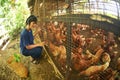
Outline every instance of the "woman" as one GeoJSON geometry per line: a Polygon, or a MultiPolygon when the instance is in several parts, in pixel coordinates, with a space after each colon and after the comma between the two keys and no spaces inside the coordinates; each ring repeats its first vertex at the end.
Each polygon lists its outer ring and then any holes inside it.
{"type": "Polygon", "coordinates": [[[42,53],[42,45],[40,44],[34,44],[34,39],[32,31],[32,29],[36,27],[37,25],[37,20],[36,16],[32,15],[31,15],[27,18],[26,23],[26,28],[21,32],[20,39],[20,49],[21,53],[25,56],[31,56],[32,58],[32,62],[34,63],[38,63],[38,59],[39,59],[42,53]]]}

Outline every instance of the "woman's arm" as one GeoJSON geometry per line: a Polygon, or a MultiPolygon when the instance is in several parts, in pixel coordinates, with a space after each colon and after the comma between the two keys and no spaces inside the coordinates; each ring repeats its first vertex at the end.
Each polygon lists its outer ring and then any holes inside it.
{"type": "Polygon", "coordinates": [[[41,42],[41,43],[28,45],[25,47],[28,49],[32,49],[36,47],[43,46],[45,45],[45,42],[41,42]]]}
{"type": "Polygon", "coordinates": [[[31,45],[27,45],[26,47],[27,49],[31,49],[39,46],[39,44],[33,44],[31,45]]]}

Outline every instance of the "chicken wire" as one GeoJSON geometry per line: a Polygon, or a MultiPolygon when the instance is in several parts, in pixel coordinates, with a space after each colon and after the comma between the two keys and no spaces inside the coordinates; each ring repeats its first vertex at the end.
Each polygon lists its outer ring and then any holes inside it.
{"type": "Polygon", "coordinates": [[[46,47],[47,50],[52,59],[66,80],[106,80],[111,78],[112,79],[118,78],[119,74],[117,72],[119,71],[118,66],[120,64],[115,64],[119,59],[120,47],[119,42],[120,30],[119,32],[120,26],[119,28],[120,23],[119,18],[120,20],[120,4],[119,0],[34,0],[34,7],[32,7],[31,14],[35,14],[38,18],[40,27],[42,30],[40,34],[39,33],[41,41],[45,41],[49,44],[46,47]],[[95,57],[95,54],[100,53],[104,53],[100,58],[99,62],[96,62],[92,61],[96,58],[91,58],[85,57],[87,53],[91,55],[88,56],[93,56],[95,57]],[[108,63],[103,64],[102,60],[106,55],[108,62],[108,63]],[[113,49],[111,53],[108,48],[111,48],[111,45],[117,46],[117,48],[113,49]],[[95,68],[98,68],[99,65],[103,66],[105,70],[98,70],[95,68]],[[77,38],[78,41],[75,42],[74,37],[75,39],[76,35],[80,37],[77,38]],[[81,59],[81,55],[88,59],[89,60],[83,59],[81,59]],[[94,74],[90,73],[90,69],[92,69],[94,74]],[[105,41],[107,42],[104,46],[103,42],[105,41]],[[98,45],[102,46],[102,49],[100,49],[98,45]],[[100,50],[95,51],[98,47],[100,50]],[[83,53],[79,55],[75,53],[83,53]],[[80,74],[86,74],[84,75],[80,76],[82,75],[80,74]],[[96,69],[95,73],[94,69],[96,69]],[[102,51],[103,48],[104,51],[102,51]],[[113,59],[110,58],[115,58],[113,59]]]}

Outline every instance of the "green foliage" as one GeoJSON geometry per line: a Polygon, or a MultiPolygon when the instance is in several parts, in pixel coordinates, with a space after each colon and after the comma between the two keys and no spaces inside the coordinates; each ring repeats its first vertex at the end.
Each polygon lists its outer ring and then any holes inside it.
{"type": "Polygon", "coordinates": [[[0,17],[5,17],[5,14],[8,13],[9,9],[10,8],[6,6],[8,6],[7,3],[11,3],[7,0],[0,0],[0,17]]]}
{"type": "Polygon", "coordinates": [[[13,39],[20,33],[22,28],[25,26],[25,22],[26,18],[29,14],[29,11],[27,5],[27,0],[1,0],[0,3],[0,5],[3,7],[0,7],[0,17],[5,18],[5,20],[3,24],[8,31],[9,35],[10,35],[11,39],[13,39]]]}
{"type": "Polygon", "coordinates": [[[20,55],[15,53],[14,52],[14,57],[16,62],[20,62],[20,55]]]}

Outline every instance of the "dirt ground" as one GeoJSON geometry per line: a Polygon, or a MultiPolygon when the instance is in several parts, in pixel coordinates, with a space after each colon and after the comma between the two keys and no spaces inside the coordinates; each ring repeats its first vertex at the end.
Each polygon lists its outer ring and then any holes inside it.
{"type": "MultiPolygon", "coordinates": [[[[61,76],[57,73],[57,71],[53,65],[52,64],[51,60],[50,60],[49,56],[46,55],[40,59],[40,63],[38,64],[37,65],[30,62],[30,57],[26,57],[22,55],[21,56],[21,61],[27,68],[29,72],[28,77],[26,78],[20,78],[14,71],[9,68],[6,62],[9,56],[14,55],[12,54],[16,53],[20,54],[19,49],[19,39],[14,39],[16,40],[11,41],[6,50],[2,51],[0,51],[0,80],[62,80],[61,76]]],[[[47,54],[45,53],[47,52],[43,51],[44,54],[47,54]]]]}

